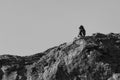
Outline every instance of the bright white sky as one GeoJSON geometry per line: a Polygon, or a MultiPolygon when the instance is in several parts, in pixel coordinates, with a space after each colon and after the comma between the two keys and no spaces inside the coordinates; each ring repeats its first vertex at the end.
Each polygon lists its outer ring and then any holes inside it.
{"type": "Polygon", "coordinates": [[[72,41],[74,37],[78,35],[78,28],[81,24],[84,25],[87,32],[87,36],[97,32],[106,33],[112,32],[119,33],[120,31],[120,0],[0,0],[0,55],[3,54],[24,55],[29,55],[44,51],[47,49],[65,42],[69,42],[72,41]]]}

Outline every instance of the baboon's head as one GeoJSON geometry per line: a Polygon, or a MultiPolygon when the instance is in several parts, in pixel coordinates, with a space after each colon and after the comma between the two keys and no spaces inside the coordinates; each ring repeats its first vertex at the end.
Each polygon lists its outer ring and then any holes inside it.
{"type": "Polygon", "coordinates": [[[80,25],[79,29],[83,29],[84,28],[83,25],[80,25]]]}

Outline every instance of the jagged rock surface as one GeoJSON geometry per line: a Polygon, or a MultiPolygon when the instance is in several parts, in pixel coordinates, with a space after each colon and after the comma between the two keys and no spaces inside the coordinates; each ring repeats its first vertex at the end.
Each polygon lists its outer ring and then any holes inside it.
{"type": "Polygon", "coordinates": [[[75,39],[73,42],[69,43],[65,43],[55,47],[49,49],[44,52],[40,53],[34,55],[21,57],[22,56],[5,55],[1,55],[0,58],[0,80],[120,80],[117,78],[115,79],[115,74],[119,74],[120,72],[120,34],[111,33],[106,35],[105,34],[97,33],[91,36],[87,36],[83,38],[75,39]]]}

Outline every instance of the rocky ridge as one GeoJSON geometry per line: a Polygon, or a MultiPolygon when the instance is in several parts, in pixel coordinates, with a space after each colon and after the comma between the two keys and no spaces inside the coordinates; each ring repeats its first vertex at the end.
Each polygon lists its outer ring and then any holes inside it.
{"type": "Polygon", "coordinates": [[[64,43],[58,46],[56,46],[47,50],[43,52],[39,53],[29,56],[23,56],[5,55],[1,55],[0,58],[0,80],[120,80],[119,75],[120,77],[120,34],[115,33],[105,34],[100,33],[96,33],[91,36],[87,36],[82,38],[76,38],[72,41],[74,42],[66,43],[64,43]]]}

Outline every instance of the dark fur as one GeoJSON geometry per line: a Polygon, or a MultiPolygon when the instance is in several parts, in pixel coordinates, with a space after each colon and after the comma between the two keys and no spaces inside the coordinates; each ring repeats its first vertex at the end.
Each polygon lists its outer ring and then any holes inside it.
{"type": "Polygon", "coordinates": [[[86,34],[86,32],[83,26],[81,25],[79,28],[80,31],[78,37],[84,37],[86,34]]]}

